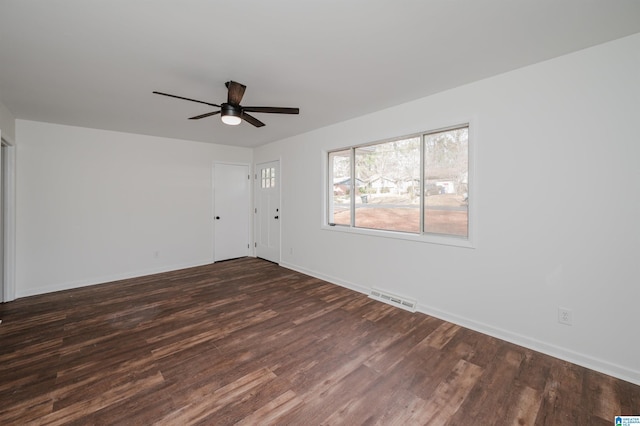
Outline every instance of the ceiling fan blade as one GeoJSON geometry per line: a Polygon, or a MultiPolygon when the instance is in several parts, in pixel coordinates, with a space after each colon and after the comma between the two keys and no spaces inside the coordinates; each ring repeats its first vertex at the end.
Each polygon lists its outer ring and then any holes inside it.
{"type": "Polygon", "coordinates": [[[299,108],[279,107],[263,107],[250,106],[246,107],[243,107],[243,111],[255,112],[264,113],[291,114],[299,114],[299,108]]]}
{"type": "Polygon", "coordinates": [[[220,107],[220,105],[215,104],[198,100],[188,98],[170,94],[161,92],[154,91],[153,93],[156,94],[175,98],[204,104],[216,107],[220,107]]]}
{"type": "Polygon", "coordinates": [[[211,116],[215,115],[220,113],[220,111],[214,111],[216,112],[212,112],[196,116],[188,118],[191,120],[195,120],[211,116]]]}
{"type": "Polygon", "coordinates": [[[246,86],[241,84],[234,81],[229,81],[225,83],[225,84],[228,89],[228,104],[239,105],[245,92],[246,86]]]}
{"type": "Polygon", "coordinates": [[[259,120],[252,116],[244,112],[242,114],[242,119],[246,121],[256,127],[261,127],[265,126],[265,124],[259,120]]]}

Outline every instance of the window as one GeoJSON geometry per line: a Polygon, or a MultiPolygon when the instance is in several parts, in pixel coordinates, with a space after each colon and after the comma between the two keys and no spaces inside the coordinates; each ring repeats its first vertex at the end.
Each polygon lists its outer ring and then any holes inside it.
{"type": "Polygon", "coordinates": [[[468,238],[468,170],[468,127],[465,127],[424,135],[424,170],[423,179],[425,184],[424,191],[424,232],[428,233],[443,234],[468,238]]]}
{"type": "Polygon", "coordinates": [[[364,183],[358,189],[359,194],[358,207],[355,211],[355,227],[420,233],[420,203],[419,199],[420,165],[420,137],[411,138],[355,148],[355,168],[356,182],[364,183]]]}
{"type": "Polygon", "coordinates": [[[332,177],[331,190],[333,195],[329,197],[330,199],[330,213],[329,222],[333,224],[346,225],[351,225],[351,195],[352,191],[351,164],[351,150],[346,150],[329,153],[329,158],[330,176],[332,177]]]}
{"type": "Polygon", "coordinates": [[[427,234],[469,238],[469,125],[451,128],[345,149],[328,153],[328,224],[332,226],[390,231],[419,235],[427,234]]]}
{"type": "Polygon", "coordinates": [[[275,168],[265,168],[261,170],[261,187],[264,188],[270,188],[275,187],[275,168]]]}

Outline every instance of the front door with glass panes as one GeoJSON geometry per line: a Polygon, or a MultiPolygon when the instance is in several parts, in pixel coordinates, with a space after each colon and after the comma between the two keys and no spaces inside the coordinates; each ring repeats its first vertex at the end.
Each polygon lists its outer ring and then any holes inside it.
{"type": "Polygon", "coordinates": [[[256,168],[256,207],[255,211],[256,221],[256,256],[277,263],[280,261],[280,223],[281,219],[280,204],[280,182],[279,161],[273,161],[273,162],[258,164],[256,168]]]}

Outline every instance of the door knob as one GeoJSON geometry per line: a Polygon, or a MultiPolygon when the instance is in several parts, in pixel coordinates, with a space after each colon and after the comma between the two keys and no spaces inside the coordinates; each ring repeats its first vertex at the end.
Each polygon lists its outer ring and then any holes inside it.
{"type": "Polygon", "coordinates": [[[274,219],[279,219],[279,216],[275,216],[274,219]]]}
{"type": "Polygon", "coordinates": [[[221,218],[218,216],[216,216],[215,219],[218,220],[221,218]]]}

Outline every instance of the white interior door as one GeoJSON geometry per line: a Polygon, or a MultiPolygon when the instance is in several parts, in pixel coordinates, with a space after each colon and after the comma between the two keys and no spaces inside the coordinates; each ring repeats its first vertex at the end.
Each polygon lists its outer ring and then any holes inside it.
{"type": "Polygon", "coordinates": [[[257,170],[255,190],[256,194],[256,256],[276,263],[280,262],[280,180],[279,161],[257,164],[257,170]]]}
{"type": "Polygon", "coordinates": [[[214,168],[214,245],[214,261],[218,261],[247,256],[250,250],[250,235],[249,231],[250,219],[250,174],[248,165],[238,165],[215,163],[214,168]]]}

